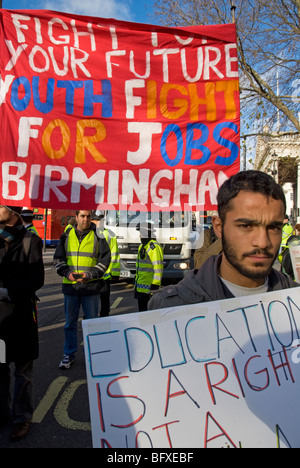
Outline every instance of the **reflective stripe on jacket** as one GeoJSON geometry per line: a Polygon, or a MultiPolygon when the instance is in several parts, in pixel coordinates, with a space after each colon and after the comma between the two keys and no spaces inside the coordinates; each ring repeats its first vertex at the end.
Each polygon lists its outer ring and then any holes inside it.
{"type": "MultiPolygon", "coordinates": [[[[96,235],[92,229],[80,242],[77,236],[74,228],[71,228],[66,238],[65,251],[66,249],[66,258],[67,264],[72,272],[80,273],[89,272],[91,268],[96,267],[99,253],[98,250],[98,239],[96,235]]],[[[73,282],[64,277],[63,281],[65,285],[66,284],[76,284],[77,281],[73,282]]]]}
{"type": "Polygon", "coordinates": [[[33,224],[32,224],[28,226],[27,225],[26,230],[29,232],[31,232],[37,235],[38,237],[39,235],[39,234],[37,230],[33,224]]]}
{"type": "Polygon", "coordinates": [[[137,291],[143,293],[150,294],[152,285],[158,286],[162,285],[161,284],[163,273],[163,250],[156,240],[151,240],[144,246],[140,245],[138,253],[137,264],[137,268],[135,282],[135,287],[137,291]]]}

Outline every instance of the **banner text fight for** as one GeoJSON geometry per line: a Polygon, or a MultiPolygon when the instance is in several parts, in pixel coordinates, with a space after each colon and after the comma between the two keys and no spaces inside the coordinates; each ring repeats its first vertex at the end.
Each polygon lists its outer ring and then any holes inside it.
{"type": "MultiPolygon", "coordinates": [[[[107,78],[111,78],[114,72],[121,64],[115,61],[127,62],[128,69],[135,77],[149,79],[154,67],[156,77],[158,61],[160,65],[159,70],[163,82],[169,82],[173,72],[178,78],[178,63],[180,63],[181,71],[184,79],[189,82],[195,82],[201,79],[208,81],[216,76],[221,79],[232,78],[238,78],[236,48],[236,43],[225,43],[212,46],[208,45],[205,36],[201,40],[201,47],[197,47],[200,38],[195,39],[193,33],[186,32],[183,38],[181,30],[176,34],[173,27],[173,36],[172,47],[160,47],[164,42],[165,31],[159,32],[147,31],[145,25],[141,25],[144,36],[143,52],[145,73],[141,74],[136,71],[134,50],[129,50],[128,40],[121,28],[125,23],[115,22],[116,26],[110,25],[108,21],[94,19],[95,23],[89,22],[83,25],[83,21],[69,18],[51,17],[49,20],[35,16],[11,13],[11,19],[17,41],[18,47],[14,46],[12,41],[4,40],[10,53],[11,57],[5,68],[7,72],[12,69],[28,47],[26,54],[27,66],[31,68],[32,72],[48,72],[51,65],[55,73],[60,76],[66,76],[70,71],[77,80],[79,70],[88,78],[92,78],[93,70],[88,68],[90,55],[96,53],[105,58],[107,78]],[[198,69],[193,77],[187,72],[196,61],[198,69]],[[62,71],[58,66],[61,62],[65,65],[62,71]],[[106,48],[102,47],[105,41],[106,48]],[[54,57],[57,52],[58,58],[54,57]],[[64,46],[59,48],[54,46],[64,46]]],[[[138,55],[138,64],[142,60],[138,55]]]]}

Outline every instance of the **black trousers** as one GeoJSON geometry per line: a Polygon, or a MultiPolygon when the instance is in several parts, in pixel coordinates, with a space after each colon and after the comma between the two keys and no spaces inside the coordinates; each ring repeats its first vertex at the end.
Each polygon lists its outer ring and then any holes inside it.
{"type": "Polygon", "coordinates": [[[0,424],[3,424],[11,418],[14,423],[18,423],[31,422],[34,410],[33,397],[33,361],[24,363],[16,362],[15,365],[15,370],[14,374],[15,378],[13,398],[11,398],[10,389],[11,373],[10,364],[0,364],[0,424]]]}
{"type": "Polygon", "coordinates": [[[152,295],[148,294],[141,293],[137,298],[138,302],[139,312],[147,311],[148,309],[148,303],[152,295]]]}
{"type": "Polygon", "coordinates": [[[106,288],[103,288],[103,291],[100,292],[101,303],[100,316],[101,317],[105,317],[109,316],[110,310],[110,298],[111,286],[111,282],[108,278],[106,281],[105,279],[106,288]]]}

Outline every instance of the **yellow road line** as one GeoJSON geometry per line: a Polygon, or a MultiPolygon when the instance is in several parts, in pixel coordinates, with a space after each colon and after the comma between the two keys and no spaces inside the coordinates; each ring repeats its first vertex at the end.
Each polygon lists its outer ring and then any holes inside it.
{"type": "Polygon", "coordinates": [[[54,403],[59,394],[66,383],[68,379],[67,377],[57,377],[51,384],[48,389],[46,393],[40,402],[33,415],[32,423],[41,423],[44,418],[54,403]]]}
{"type": "Polygon", "coordinates": [[[122,302],[123,298],[124,297],[118,297],[111,306],[111,310],[115,310],[119,305],[122,302]]]}

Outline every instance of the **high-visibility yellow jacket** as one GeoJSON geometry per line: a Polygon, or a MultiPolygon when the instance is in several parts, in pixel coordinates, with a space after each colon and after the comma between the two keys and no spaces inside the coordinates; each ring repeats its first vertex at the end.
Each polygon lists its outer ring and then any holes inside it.
{"type": "Polygon", "coordinates": [[[72,224],[68,224],[64,230],[65,234],[67,232],[74,227],[72,224]]]}
{"type": "MultiPolygon", "coordinates": [[[[74,228],[71,228],[66,238],[66,243],[65,247],[66,255],[66,262],[69,268],[72,272],[81,273],[88,273],[93,267],[97,267],[97,261],[99,253],[98,249],[98,245],[99,241],[95,233],[92,229],[80,242],[77,236],[74,228]]],[[[62,282],[65,284],[77,284],[64,277],[62,282]]],[[[98,279],[92,279],[89,281],[95,281],[98,279]]],[[[103,268],[104,272],[105,270],[104,266],[103,268]]]]}
{"type": "Polygon", "coordinates": [[[37,230],[33,224],[31,224],[27,226],[26,229],[29,232],[31,232],[37,235],[38,237],[39,235],[39,234],[37,230]]]}
{"type": "Polygon", "coordinates": [[[118,245],[116,236],[115,235],[112,231],[108,229],[104,229],[103,231],[99,230],[99,234],[104,236],[109,246],[111,253],[111,262],[109,267],[103,276],[104,281],[105,280],[110,279],[113,277],[119,277],[120,275],[120,257],[118,245]]]}
{"type": "Polygon", "coordinates": [[[293,227],[288,223],[283,226],[282,233],[281,250],[282,250],[286,247],[287,243],[287,242],[289,238],[293,233],[293,227]]]}
{"type": "Polygon", "coordinates": [[[54,265],[59,275],[64,278],[62,290],[63,294],[72,295],[76,294],[85,295],[99,294],[105,283],[102,279],[105,272],[109,266],[111,261],[111,255],[109,247],[104,237],[99,239],[92,227],[82,232],[73,227],[62,235],[56,248],[54,256],[54,265]],[[74,283],[66,280],[73,271],[86,272],[88,281],[74,283]]]}
{"type": "Polygon", "coordinates": [[[163,250],[159,243],[155,240],[150,240],[145,246],[141,244],[138,251],[138,256],[137,258],[136,269],[135,288],[137,292],[149,294],[151,293],[151,286],[160,286],[161,284],[163,273],[163,250]]]}

